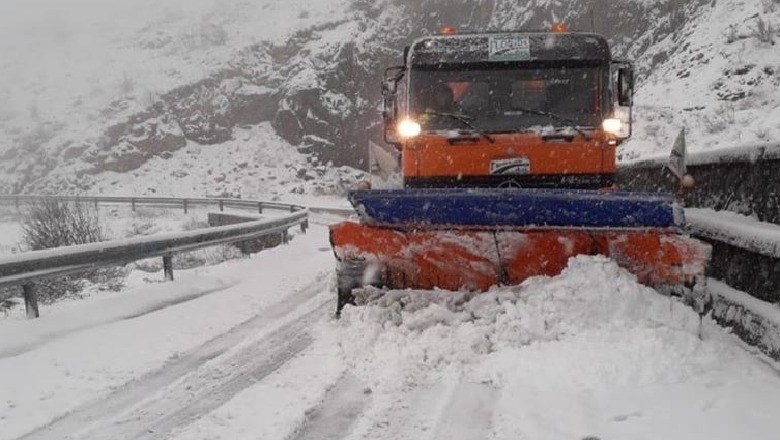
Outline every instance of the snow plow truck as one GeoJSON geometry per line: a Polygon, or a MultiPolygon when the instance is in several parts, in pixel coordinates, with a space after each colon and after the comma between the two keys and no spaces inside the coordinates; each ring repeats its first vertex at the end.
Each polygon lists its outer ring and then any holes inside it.
{"type": "Polygon", "coordinates": [[[609,256],[635,275],[640,282],[663,291],[685,294],[703,281],[709,247],[684,234],[684,211],[671,194],[623,192],[615,188],[616,148],[631,135],[633,86],[633,68],[630,62],[613,60],[604,36],[569,31],[557,24],[548,32],[455,33],[451,29],[416,40],[404,51],[404,65],[387,69],[382,84],[385,141],[399,149],[403,189],[352,190],[348,196],[358,215],[359,222],[349,220],[330,227],[330,239],[337,261],[338,315],[346,304],[354,303],[353,289],[371,285],[394,289],[432,289],[484,291],[495,285],[514,285],[536,275],[556,275],[564,269],[569,258],[580,254],[609,256]]]}

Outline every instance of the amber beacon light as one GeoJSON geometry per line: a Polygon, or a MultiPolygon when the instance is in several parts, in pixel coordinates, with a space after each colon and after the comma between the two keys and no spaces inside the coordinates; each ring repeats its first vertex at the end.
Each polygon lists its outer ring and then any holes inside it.
{"type": "Polygon", "coordinates": [[[568,30],[568,26],[564,23],[554,23],[551,28],[551,31],[555,33],[560,33],[567,32],[568,30]]]}
{"type": "Polygon", "coordinates": [[[457,33],[457,29],[455,27],[449,26],[442,26],[439,30],[439,35],[453,35],[457,33]]]}

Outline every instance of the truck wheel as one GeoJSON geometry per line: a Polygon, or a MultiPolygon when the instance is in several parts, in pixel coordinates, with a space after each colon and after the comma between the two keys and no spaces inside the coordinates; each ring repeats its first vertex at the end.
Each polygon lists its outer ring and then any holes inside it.
{"type": "Polygon", "coordinates": [[[355,305],[355,298],[353,294],[353,290],[363,286],[363,281],[366,265],[364,261],[358,261],[352,260],[350,261],[344,261],[340,262],[336,270],[337,286],[337,302],[336,317],[339,318],[342,310],[347,304],[355,305]]]}

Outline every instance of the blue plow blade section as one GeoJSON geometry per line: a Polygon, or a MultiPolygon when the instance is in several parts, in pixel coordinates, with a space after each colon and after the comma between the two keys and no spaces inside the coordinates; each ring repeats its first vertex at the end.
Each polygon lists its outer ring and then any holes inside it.
{"type": "Polygon", "coordinates": [[[671,195],[653,193],[607,192],[592,190],[550,189],[513,189],[428,189],[360,190],[350,192],[349,198],[364,224],[384,227],[432,229],[447,228],[474,229],[585,228],[608,228],[625,229],[648,228],[680,228],[684,225],[683,211],[671,195]]]}

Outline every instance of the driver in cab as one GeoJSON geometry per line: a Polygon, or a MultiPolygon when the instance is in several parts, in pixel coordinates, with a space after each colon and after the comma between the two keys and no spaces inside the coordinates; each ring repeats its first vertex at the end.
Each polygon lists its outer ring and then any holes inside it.
{"type": "Polygon", "coordinates": [[[429,129],[442,128],[442,125],[448,125],[452,115],[460,114],[461,112],[455,100],[452,88],[446,84],[438,84],[429,89],[423,100],[424,109],[422,111],[419,120],[422,126],[429,129]]]}

